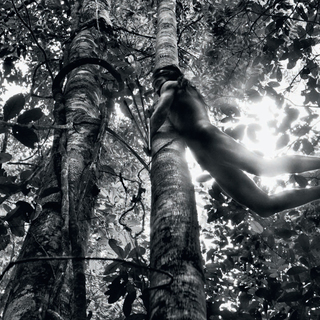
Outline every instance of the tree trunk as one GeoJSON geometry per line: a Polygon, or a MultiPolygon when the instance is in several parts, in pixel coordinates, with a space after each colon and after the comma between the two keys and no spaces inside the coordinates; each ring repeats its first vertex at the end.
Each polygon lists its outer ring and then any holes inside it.
{"type": "MultiPolygon", "coordinates": [[[[155,136],[152,142],[152,168],[151,172],[152,192],[152,197],[150,258],[152,267],[169,272],[173,278],[172,284],[169,277],[159,272],[153,272],[151,278],[150,301],[150,320],[177,319],[206,320],[206,306],[204,288],[204,278],[199,239],[199,230],[195,200],[194,191],[185,157],[185,143],[174,131],[170,124],[166,122],[155,136]]],[[[169,65],[177,65],[178,57],[177,50],[175,4],[173,0],[159,1],[158,12],[158,27],[156,57],[156,69],[169,65]]]]}
{"type": "Polygon", "coordinates": [[[55,116],[57,124],[70,124],[71,129],[56,131],[49,163],[41,178],[43,183],[39,196],[42,212],[31,224],[18,259],[34,259],[34,262],[19,263],[12,274],[11,288],[5,308],[3,319],[56,319],[60,316],[64,319],[86,320],[85,260],[81,259],[61,260],[53,258],[70,255],[77,259],[85,256],[90,226],[90,221],[97,193],[95,167],[103,130],[106,121],[101,84],[97,66],[77,62],[82,58],[101,58],[102,54],[96,39],[101,38],[100,28],[95,24],[101,21],[97,19],[97,12],[101,18],[107,17],[106,5],[97,1],[84,0],[75,15],[82,24],[90,25],[92,21],[94,26],[77,33],[81,26],[79,22],[74,25],[75,36],[65,54],[66,65],[75,64],[71,69],[64,68],[58,82],[53,89],[56,100],[55,116]],[[68,79],[64,92],[60,92],[59,86],[66,75],[68,79]],[[52,257],[52,260],[40,261],[39,257],[52,257]]]}

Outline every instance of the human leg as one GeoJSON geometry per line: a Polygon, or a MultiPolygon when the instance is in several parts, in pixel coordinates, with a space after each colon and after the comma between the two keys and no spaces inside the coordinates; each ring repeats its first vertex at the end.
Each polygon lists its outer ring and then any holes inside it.
{"type": "Polygon", "coordinates": [[[289,190],[279,193],[280,194],[269,195],[264,192],[244,173],[241,170],[228,167],[221,167],[223,166],[215,168],[210,172],[222,189],[231,197],[236,201],[254,211],[259,215],[263,217],[267,217],[272,215],[277,212],[296,207],[310,202],[315,200],[320,199],[320,187],[315,187],[307,189],[299,189],[289,190]]]}
{"type": "Polygon", "coordinates": [[[211,124],[207,121],[200,121],[195,125],[195,129],[187,140],[187,143],[195,154],[200,164],[206,163],[206,166],[214,163],[217,165],[226,166],[240,169],[252,174],[259,176],[274,176],[286,173],[299,173],[316,169],[320,169],[320,158],[307,156],[294,155],[280,157],[269,159],[263,157],[249,150],[243,145],[232,138],[211,124]]]}
{"type": "Polygon", "coordinates": [[[243,145],[214,126],[207,121],[200,121],[194,125],[195,129],[189,132],[186,140],[187,144],[191,149],[200,165],[208,171],[207,167],[213,168],[215,166],[225,166],[240,169],[255,175],[262,175],[262,174],[269,163],[264,158],[249,150],[243,145]]]}
{"type": "Polygon", "coordinates": [[[320,158],[316,157],[308,156],[294,155],[285,156],[279,157],[272,159],[266,160],[267,165],[265,171],[265,176],[274,176],[279,174],[288,173],[299,173],[308,171],[313,170],[320,169],[320,158]]]}

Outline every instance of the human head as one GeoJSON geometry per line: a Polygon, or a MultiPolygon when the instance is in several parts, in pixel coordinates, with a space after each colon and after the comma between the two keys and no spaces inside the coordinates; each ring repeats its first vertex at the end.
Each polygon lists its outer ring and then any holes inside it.
{"type": "Polygon", "coordinates": [[[175,81],[176,80],[180,77],[184,75],[183,74],[177,66],[173,65],[169,65],[162,68],[160,68],[154,71],[153,78],[153,85],[155,92],[159,95],[161,87],[165,82],[171,80],[175,81]]]}

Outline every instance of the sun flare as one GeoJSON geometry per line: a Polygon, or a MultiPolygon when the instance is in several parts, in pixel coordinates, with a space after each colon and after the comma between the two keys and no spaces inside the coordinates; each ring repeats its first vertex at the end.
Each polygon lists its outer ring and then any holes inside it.
{"type": "Polygon", "coordinates": [[[246,115],[240,119],[240,122],[248,125],[254,121],[261,129],[256,131],[256,141],[252,141],[247,134],[244,138],[242,142],[248,149],[259,152],[265,157],[272,157],[276,156],[279,152],[279,150],[276,150],[276,143],[278,138],[273,127],[270,126],[270,123],[276,120],[280,120],[284,115],[283,111],[277,108],[277,107],[272,99],[265,96],[260,103],[256,104],[245,104],[243,107],[246,115]]]}
{"type": "MultiPolygon", "coordinates": [[[[240,107],[243,112],[243,116],[238,119],[239,121],[235,123],[223,124],[225,129],[229,127],[235,127],[239,125],[243,125],[247,126],[246,133],[240,143],[250,150],[257,153],[266,158],[272,158],[288,152],[285,148],[277,149],[277,140],[280,138],[276,131],[276,123],[281,123],[282,118],[285,117],[285,112],[276,106],[274,100],[268,97],[264,97],[261,102],[256,104],[250,103],[243,103],[240,107]],[[249,128],[254,124],[258,128],[255,132],[255,138],[250,137],[249,128]]],[[[190,150],[188,148],[186,154],[193,181],[195,182],[201,180],[204,173],[201,168],[196,162],[190,150]]],[[[276,191],[275,190],[277,184],[276,182],[279,177],[261,177],[261,183],[270,190],[276,191]]],[[[213,181],[208,181],[209,185],[213,181]]]]}

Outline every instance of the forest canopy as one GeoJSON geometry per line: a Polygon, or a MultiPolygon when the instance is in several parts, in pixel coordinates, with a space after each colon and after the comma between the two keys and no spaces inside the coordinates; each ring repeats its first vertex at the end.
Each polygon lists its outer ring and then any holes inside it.
{"type": "MultiPolygon", "coordinates": [[[[151,270],[149,263],[150,246],[149,229],[151,204],[149,116],[154,104],[152,76],[156,62],[157,3],[152,0],[93,1],[57,0],[2,0],[0,11],[0,276],[0,315],[8,315],[17,279],[21,274],[21,284],[33,282],[26,276],[38,273],[44,284],[38,288],[38,297],[45,296],[46,288],[50,288],[48,319],[59,319],[53,306],[59,303],[68,320],[67,301],[77,301],[75,310],[80,310],[82,301],[87,301],[87,310],[93,319],[147,319],[151,271],[161,274],[167,286],[173,277],[164,271],[151,270]],[[74,286],[85,283],[86,293],[75,298],[56,293],[71,284],[60,276],[68,273],[68,260],[52,258],[77,255],[87,259],[73,261],[74,278],[79,280],[74,286]],[[23,265],[30,267],[27,271],[14,271],[23,265]],[[14,264],[19,259],[29,259],[27,263],[14,264]],[[78,239],[70,244],[68,238],[78,239]]],[[[179,65],[184,74],[199,91],[205,100],[212,123],[236,140],[268,156],[265,134],[274,142],[273,155],[295,154],[319,156],[320,48],[320,28],[319,1],[239,0],[183,0],[176,3],[177,38],[179,65]]],[[[241,320],[320,319],[320,289],[319,202],[315,202],[268,218],[262,218],[227,197],[208,175],[200,170],[193,160],[189,162],[196,194],[205,281],[207,320],[241,320]]],[[[271,181],[258,177],[253,178],[259,187],[270,194],[294,188],[307,188],[319,185],[319,171],[313,171],[302,174],[283,175],[271,181]]],[[[24,292],[21,287],[18,296],[24,292]]]]}

